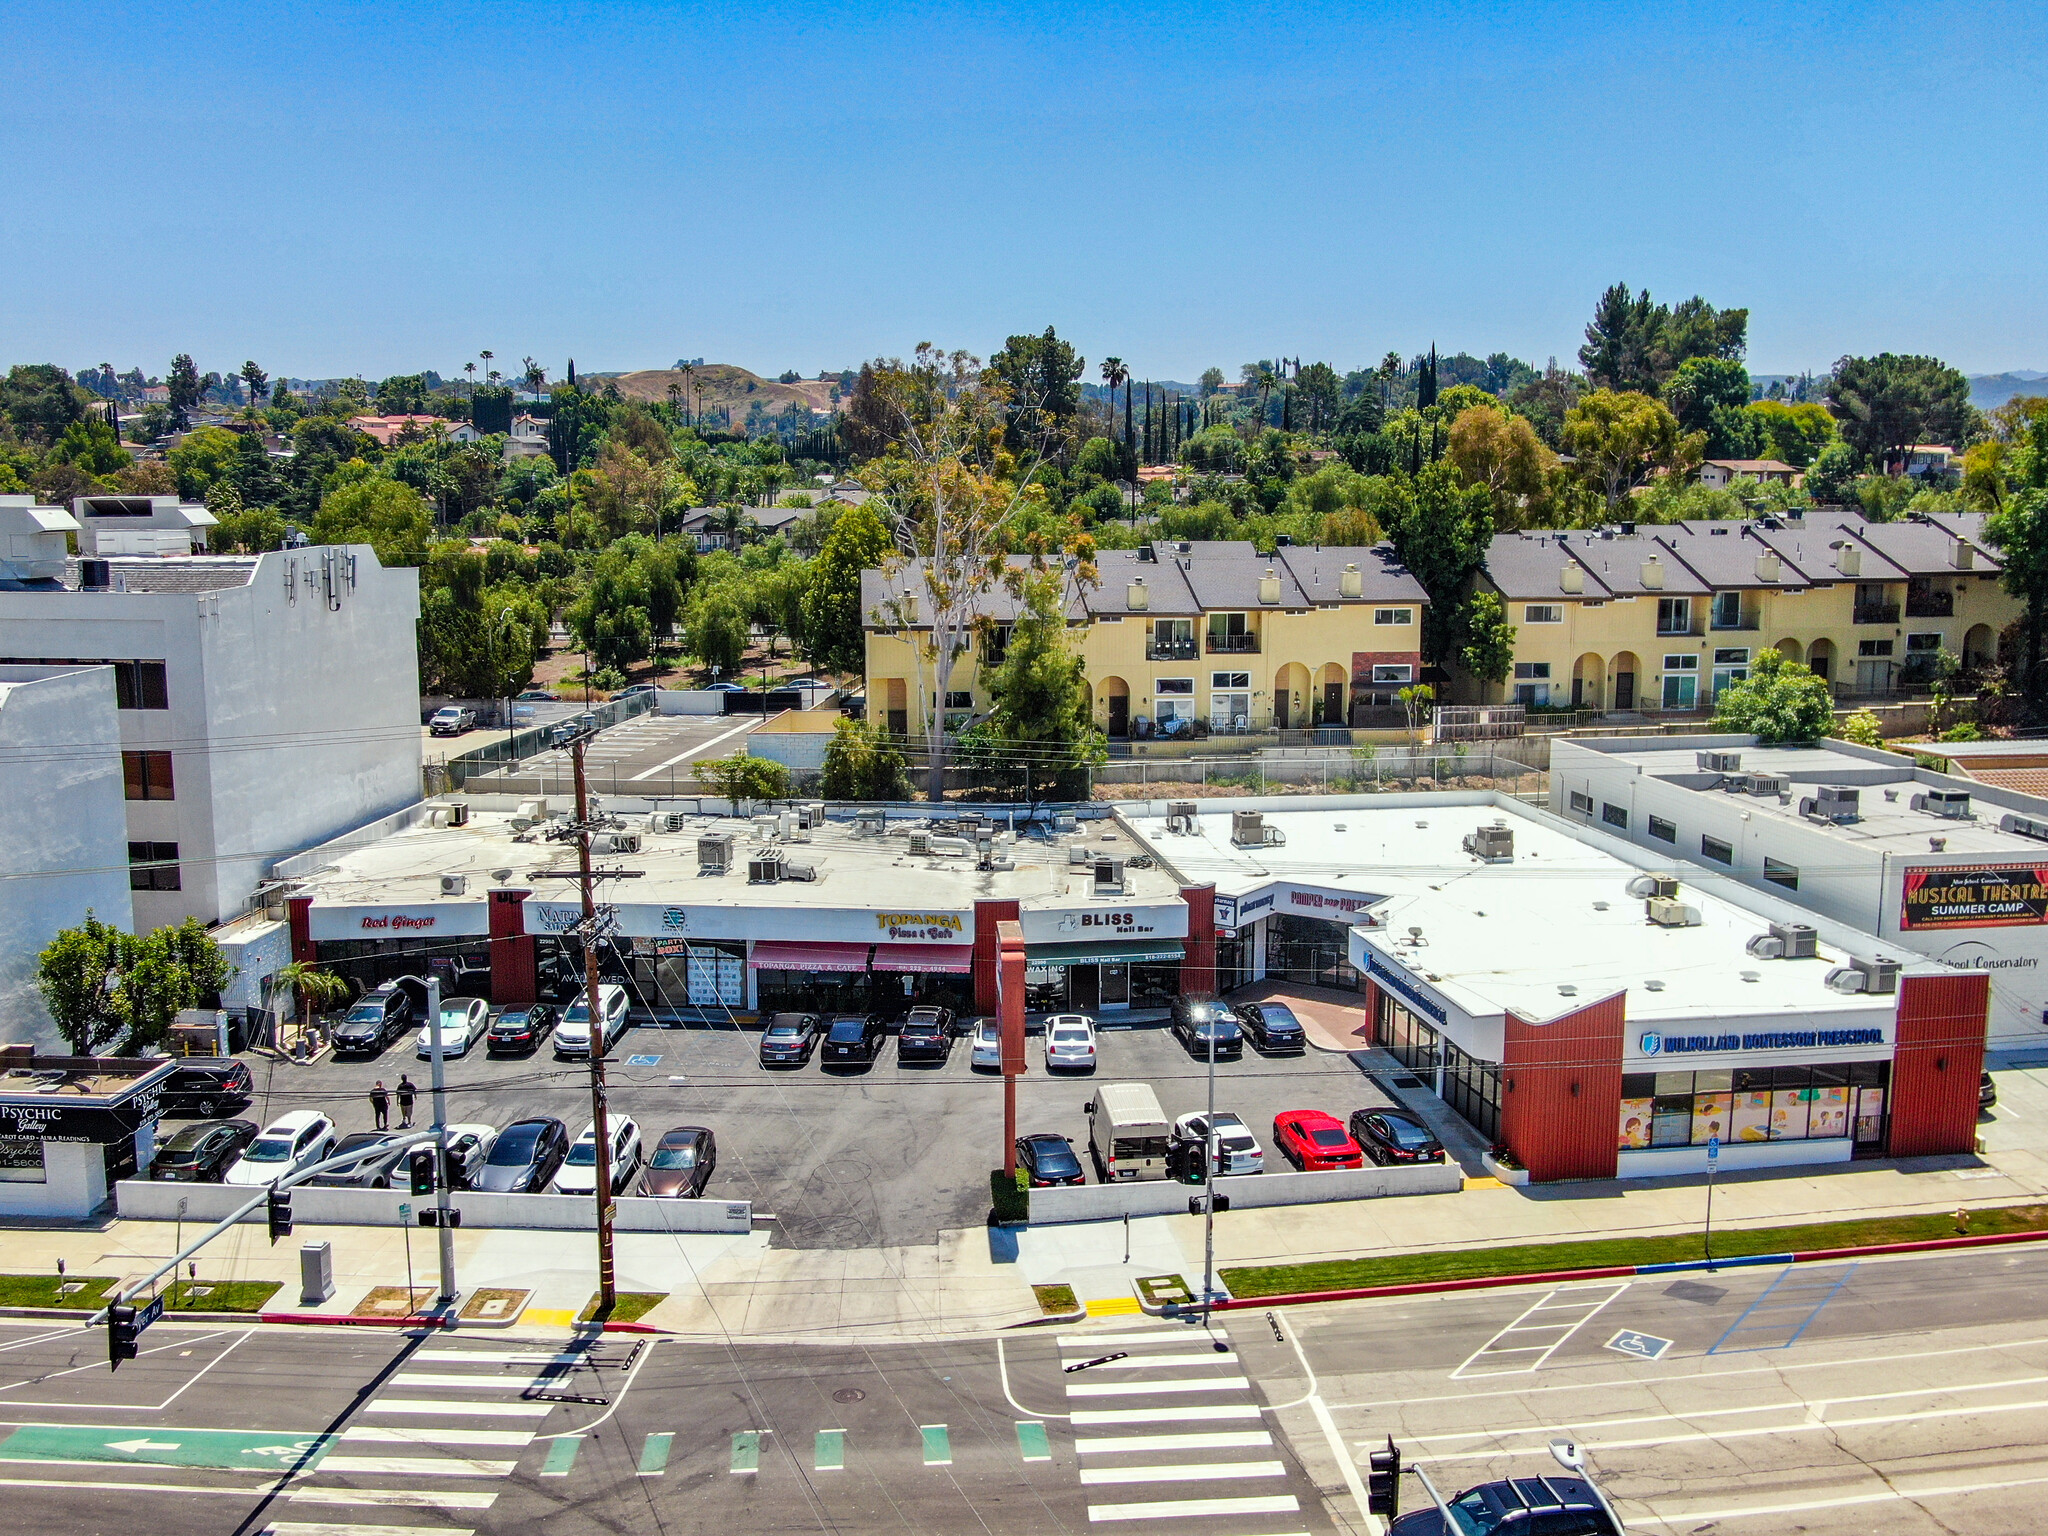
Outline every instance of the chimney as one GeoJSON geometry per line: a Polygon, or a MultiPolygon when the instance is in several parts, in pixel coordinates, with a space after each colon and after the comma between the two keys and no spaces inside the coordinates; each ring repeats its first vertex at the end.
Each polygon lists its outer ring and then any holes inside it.
{"type": "Polygon", "coordinates": [[[1641,563],[1641,584],[1645,589],[1656,590],[1663,589],[1665,582],[1665,572],[1660,557],[1654,555],[1641,563]]]}
{"type": "Polygon", "coordinates": [[[1756,561],[1756,575],[1759,580],[1767,582],[1777,582],[1780,578],[1780,557],[1773,551],[1765,547],[1759,551],[1756,561]]]}
{"type": "Polygon", "coordinates": [[[1278,604],[1281,599],[1281,582],[1274,570],[1269,565],[1259,582],[1258,599],[1261,604],[1278,604]]]}
{"type": "Polygon", "coordinates": [[[1565,593],[1575,594],[1584,593],[1584,573],[1582,567],[1574,563],[1567,563],[1561,570],[1559,579],[1561,588],[1565,593]]]}
{"type": "Polygon", "coordinates": [[[1846,540],[1836,547],[1835,562],[1838,573],[1846,577],[1855,577],[1860,575],[1860,549],[1846,540]]]}
{"type": "Polygon", "coordinates": [[[1129,583],[1127,589],[1127,607],[1133,611],[1145,611],[1149,609],[1149,592],[1143,578],[1137,578],[1129,583]]]}
{"type": "Polygon", "coordinates": [[[1355,599],[1362,597],[1363,589],[1362,573],[1356,563],[1347,563],[1340,576],[1340,597],[1355,599]]]}
{"type": "Polygon", "coordinates": [[[1957,538],[1951,549],[1951,562],[1954,569],[1964,571],[1973,569],[1974,559],[1974,548],[1966,538],[1957,538]]]}
{"type": "Polygon", "coordinates": [[[918,621],[918,602],[916,593],[910,589],[903,589],[901,596],[901,611],[904,622],[914,626],[918,621]]]}

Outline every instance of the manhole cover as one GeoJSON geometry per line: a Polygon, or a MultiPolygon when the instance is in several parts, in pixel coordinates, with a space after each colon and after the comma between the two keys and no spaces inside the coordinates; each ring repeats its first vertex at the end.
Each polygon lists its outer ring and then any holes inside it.
{"type": "Polygon", "coordinates": [[[837,1390],[831,1396],[836,1403],[846,1404],[864,1400],[866,1393],[861,1389],[848,1387],[837,1390]]]}

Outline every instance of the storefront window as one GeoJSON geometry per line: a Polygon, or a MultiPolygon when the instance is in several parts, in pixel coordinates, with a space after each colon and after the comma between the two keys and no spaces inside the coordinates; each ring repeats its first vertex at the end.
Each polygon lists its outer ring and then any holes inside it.
{"type": "Polygon", "coordinates": [[[1617,1146],[1622,1150],[1705,1144],[1716,1137],[1723,1142],[1830,1139],[1854,1135],[1859,1147],[1882,1145],[1888,1062],[1688,1072],[1635,1073],[1623,1076],[1617,1146]]]}
{"type": "Polygon", "coordinates": [[[1267,978],[1350,989],[1357,986],[1357,973],[1349,962],[1349,924],[1301,916],[1293,913],[1279,913],[1267,925],[1267,978]]]}
{"type": "Polygon", "coordinates": [[[1130,999],[1132,1006],[1142,1008],[1166,1007],[1180,991],[1181,963],[1175,961],[1164,963],[1143,963],[1130,965],[1130,999]]]}
{"type": "Polygon", "coordinates": [[[0,1182],[46,1182],[43,1142],[40,1137],[0,1137],[0,1182]]]}
{"type": "Polygon", "coordinates": [[[865,972],[803,972],[786,970],[760,969],[755,974],[760,1013],[793,1012],[826,1015],[845,1012],[864,1013],[865,972]]]}
{"type": "Polygon", "coordinates": [[[1390,1052],[1402,1065],[1415,1071],[1433,1075],[1438,1065],[1439,1036],[1434,1028],[1394,1001],[1388,993],[1380,992],[1375,1024],[1375,1043],[1390,1052]]]}
{"type": "Polygon", "coordinates": [[[1496,1064],[1482,1061],[1468,1055],[1448,1041],[1442,1043],[1444,1060],[1443,1095],[1446,1103],[1490,1141],[1497,1139],[1500,1114],[1500,1067],[1496,1064]]]}

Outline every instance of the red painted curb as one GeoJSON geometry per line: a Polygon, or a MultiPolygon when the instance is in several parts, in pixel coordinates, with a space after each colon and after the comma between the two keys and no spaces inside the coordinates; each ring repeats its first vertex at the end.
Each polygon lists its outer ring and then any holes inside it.
{"type": "Polygon", "coordinates": [[[663,1329],[637,1322],[615,1322],[607,1321],[602,1326],[602,1332],[612,1332],[657,1335],[667,1333],[663,1329]]]}
{"type": "Polygon", "coordinates": [[[290,1324],[389,1327],[447,1327],[453,1325],[453,1320],[439,1317],[417,1316],[401,1318],[357,1317],[352,1315],[289,1313],[261,1313],[256,1320],[268,1324],[290,1324]]]}
{"type": "Polygon", "coordinates": [[[1962,1236],[1913,1242],[1879,1245],[1857,1248],[1796,1252],[1793,1259],[1798,1262],[1899,1253],[1907,1253],[1983,1247],[2015,1243],[2048,1240],[2048,1229],[2025,1232],[1962,1236]]]}
{"type": "Polygon", "coordinates": [[[1419,1282],[1395,1285],[1250,1298],[1235,1298],[1215,1303],[1215,1310],[1242,1309],[1315,1302],[1495,1288],[1515,1285],[1634,1276],[1636,1272],[1634,1265],[1573,1270],[1533,1272],[1524,1274],[1434,1282],[1419,1282]]]}

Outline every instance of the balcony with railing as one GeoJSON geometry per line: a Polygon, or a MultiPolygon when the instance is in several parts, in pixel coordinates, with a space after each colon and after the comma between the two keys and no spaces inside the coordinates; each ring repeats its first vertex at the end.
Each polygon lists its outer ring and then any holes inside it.
{"type": "Polygon", "coordinates": [[[1208,654],[1256,654],[1259,650],[1259,636],[1252,632],[1232,633],[1209,631],[1206,636],[1208,654]]]}
{"type": "Polygon", "coordinates": [[[1895,603],[1858,603],[1853,607],[1852,622],[1858,625],[1896,625],[1900,618],[1900,606],[1895,603]]]}
{"type": "Polygon", "coordinates": [[[1904,608],[1906,616],[1917,618],[1951,618],[1954,612],[1954,593],[1947,590],[1928,590],[1908,593],[1904,608]]]}
{"type": "Polygon", "coordinates": [[[1155,637],[1147,641],[1146,656],[1148,661],[1192,661],[1198,658],[1196,641],[1190,637],[1155,637]]]}

